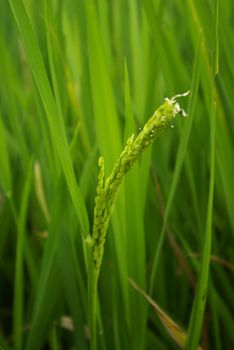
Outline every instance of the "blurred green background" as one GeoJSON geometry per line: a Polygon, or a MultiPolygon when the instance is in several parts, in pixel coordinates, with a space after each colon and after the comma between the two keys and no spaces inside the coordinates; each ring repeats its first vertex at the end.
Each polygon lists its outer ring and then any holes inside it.
{"type": "Polygon", "coordinates": [[[0,343],[4,349],[28,350],[51,349],[89,349],[86,252],[84,239],[92,229],[93,211],[98,172],[98,156],[104,156],[107,176],[119,155],[128,136],[136,134],[165,98],[191,89],[190,96],[180,101],[189,116],[185,119],[178,118],[143,156],[126,178],[118,197],[107,238],[99,284],[98,349],[179,349],[176,343],[163,326],[154,310],[139,292],[132,288],[128,281],[129,276],[154,299],[173,320],[187,330],[190,341],[195,333],[200,336],[203,349],[218,350],[234,350],[234,288],[233,284],[234,262],[234,121],[233,117],[234,85],[234,4],[232,0],[219,1],[203,0],[65,0],[2,0],[0,7],[0,284],[0,343]],[[208,267],[210,267],[207,301],[201,330],[203,300],[195,298],[197,287],[206,288],[208,267]]]}

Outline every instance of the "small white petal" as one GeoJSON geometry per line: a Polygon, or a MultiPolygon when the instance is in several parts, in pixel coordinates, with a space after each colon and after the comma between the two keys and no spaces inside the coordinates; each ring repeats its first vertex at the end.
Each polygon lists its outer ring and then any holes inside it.
{"type": "Polygon", "coordinates": [[[180,112],[181,110],[179,103],[175,103],[174,108],[174,109],[173,113],[176,114],[180,112]]]}
{"type": "Polygon", "coordinates": [[[190,90],[187,91],[187,92],[180,94],[178,94],[172,97],[171,100],[174,100],[178,98],[187,96],[190,92],[190,90]]]}

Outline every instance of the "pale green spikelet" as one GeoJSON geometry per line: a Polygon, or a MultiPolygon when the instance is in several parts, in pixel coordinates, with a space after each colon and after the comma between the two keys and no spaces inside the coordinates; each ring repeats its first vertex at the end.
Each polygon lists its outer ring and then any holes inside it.
{"type": "Polygon", "coordinates": [[[99,231],[102,219],[103,214],[103,210],[105,206],[105,191],[103,187],[104,181],[104,161],[103,157],[100,157],[99,160],[100,171],[99,174],[98,179],[97,194],[95,200],[94,218],[93,233],[92,239],[96,241],[99,237],[99,231]]]}
{"type": "Polygon", "coordinates": [[[124,177],[134,164],[141,154],[161,133],[165,128],[169,126],[177,114],[181,114],[182,116],[186,116],[185,112],[180,107],[177,101],[178,97],[186,96],[189,92],[175,96],[170,99],[166,98],[164,103],[159,107],[145,125],[143,129],[134,140],[134,134],[128,138],[126,145],[115,165],[109,177],[104,180],[104,159],[100,156],[99,161],[100,170],[98,178],[97,194],[95,200],[94,218],[92,240],[92,249],[94,268],[98,277],[103,255],[105,239],[113,207],[118,190],[124,177]]]}

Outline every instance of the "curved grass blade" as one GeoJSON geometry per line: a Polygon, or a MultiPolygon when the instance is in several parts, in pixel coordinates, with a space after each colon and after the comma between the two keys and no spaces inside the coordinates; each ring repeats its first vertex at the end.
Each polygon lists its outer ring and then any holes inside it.
{"type": "MultiPolygon", "coordinates": [[[[185,331],[170,317],[167,314],[150,296],[145,293],[143,289],[142,289],[130,278],[128,278],[129,282],[135,290],[137,290],[148,302],[153,308],[156,312],[165,329],[178,346],[182,349],[184,349],[184,347],[187,335],[185,331]]],[[[197,350],[201,350],[203,349],[199,346],[198,345],[197,350]]]]}
{"type": "Polygon", "coordinates": [[[84,202],[76,181],[75,174],[73,168],[66,137],[64,124],[61,115],[60,110],[54,99],[43,61],[42,55],[25,8],[24,4],[22,0],[9,0],[10,5],[22,38],[28,62],[40,95],[45,109],[52,142],[56,150],[62,168],[65,176],[71,198],[73,202],[81,227],[82,233],[84,235],[88,234],[89,228],[88,218],[84,202]]]}

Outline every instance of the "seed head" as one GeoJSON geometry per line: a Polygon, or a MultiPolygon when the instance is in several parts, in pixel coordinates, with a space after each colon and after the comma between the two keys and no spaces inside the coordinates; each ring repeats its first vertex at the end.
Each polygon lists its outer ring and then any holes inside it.
{"type": "Polygon", "coordinates": [[[171,123],[177,114],[186,115],[185,111],[180,106],[176,99],[189,95],[189,91],[185,93],[176,95],[170,99],[166,97],[164,102],[155,112],[145,125],[143,129],[139,128],[140,132],[135,139],[133,133],[127,140],[125,147],[116,163],[115,164],[110,176],[105,179],[104,168],[104,159],[100,156],[99,161],[100,170],[98,178],[97,195],[95,201],[93,232],[92,238],[87,240],[92,245],[93,255],[93,261],[97,274],[99,273],[104,247],[104,243],[115,199],[121,183],[125,175],[133,166],[142,153],[161,133],[169,125],[173,128],[175,127],[171,123]]]}

